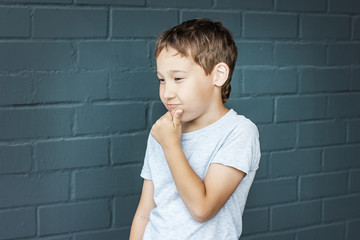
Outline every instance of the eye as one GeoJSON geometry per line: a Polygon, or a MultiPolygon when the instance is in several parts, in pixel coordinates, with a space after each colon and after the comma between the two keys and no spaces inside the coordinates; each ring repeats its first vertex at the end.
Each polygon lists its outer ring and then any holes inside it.
{"type": "Polygon", "coordinates": [[[159,83],[162,83],[166,81],[163,79],[158,79],[159,83]]]}
{"type": "Polygon", "coordinates": [[[175,81],[180,81],[184,78],[175,78],[175,81]]]}

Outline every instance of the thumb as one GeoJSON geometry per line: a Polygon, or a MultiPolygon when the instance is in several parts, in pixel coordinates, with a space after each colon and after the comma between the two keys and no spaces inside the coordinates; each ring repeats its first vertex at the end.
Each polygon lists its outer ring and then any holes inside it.
{"type": "Polygon", "coordinates": [[[177,110],[176,110],[173,116],[173,122],[175,126],[179,126],[181,122],[181,117],[183,113],[183,110],[181,109],[177,110]]]}

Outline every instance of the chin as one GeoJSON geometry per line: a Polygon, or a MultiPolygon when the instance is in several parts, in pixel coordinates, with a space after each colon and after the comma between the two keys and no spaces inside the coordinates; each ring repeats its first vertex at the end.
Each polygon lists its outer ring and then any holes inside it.
{"type": "Polygon", "coordinates": [[[193,121],[198,117],[194,116],[191,116],[190,114],[190,116],[184,112],[183,116],[182,114],[181,122],[184,123],[188,123],[193,121]]]}

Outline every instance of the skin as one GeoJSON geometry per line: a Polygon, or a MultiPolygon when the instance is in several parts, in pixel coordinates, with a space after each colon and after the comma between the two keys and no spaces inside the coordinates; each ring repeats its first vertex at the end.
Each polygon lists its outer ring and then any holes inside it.
{"type": "MultiPolygon", "coordinates": [[[[157,59],[157,73],[160,82],[159,95],[168,112],[161,117],[152,127],[151,134],[162,147],[169,167],[179,194],[193,218],[200,222],[205,222],[216,215],[239,185],[245,174],[237,169],[219,164],[211,164],[204,180],[198,177],[189,164],[181,147],[181,134],[194,131],[210,125],[226,114],[229,110],[222,104],[221,93],[221,87],[228,78],[229,68],[226,63],[218,63],[213,69],[212,73],[207,76],[204,70],[189,57],[182,57],[175,49],[169,48],[161,51],[157,59]]],[[[154,187],[152,181],[144,180],[142,195],[132,225],[130,239],[142,239],[143,234],[152,208],[156,207],[153,196],[154,187]]]]}

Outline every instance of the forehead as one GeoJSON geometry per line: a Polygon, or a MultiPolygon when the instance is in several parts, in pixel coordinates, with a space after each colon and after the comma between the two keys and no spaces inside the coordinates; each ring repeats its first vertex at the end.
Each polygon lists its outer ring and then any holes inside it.
{"type": "Polygon", "coordinates": [[[156,59],[157,69],[158,73],[164,73],[172,71],[172,72],[177,71],[188,71],[192,69],[197,64],[193,61],[191,57],[183,56],[175,49],[173,48],[164,48],[160,53],[156,59]]]}

